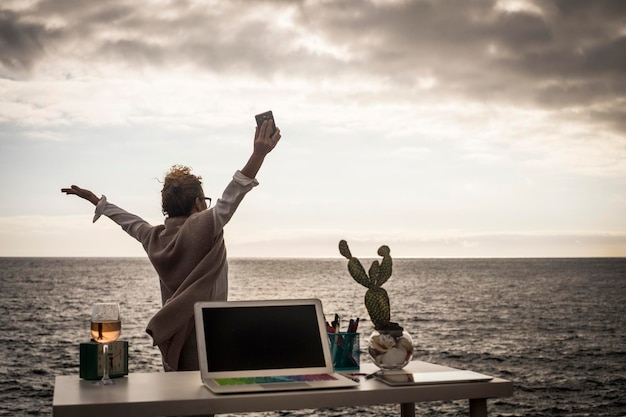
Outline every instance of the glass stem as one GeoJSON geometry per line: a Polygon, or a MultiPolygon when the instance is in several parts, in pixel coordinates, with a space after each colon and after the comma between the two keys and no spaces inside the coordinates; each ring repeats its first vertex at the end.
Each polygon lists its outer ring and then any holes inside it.
{"type": "Polygon", "coordinates": [[[103,344],[103,354],[104,366],[103,373],[102,384],[106,385],[111,384],[112,381],[109,377],[109,357],[108,353],[109,347],[107,343],[103,344]]]}

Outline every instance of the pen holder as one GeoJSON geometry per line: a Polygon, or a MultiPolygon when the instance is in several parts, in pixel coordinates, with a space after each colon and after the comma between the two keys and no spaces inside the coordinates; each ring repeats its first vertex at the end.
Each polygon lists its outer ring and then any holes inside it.
{"type": "Polygon", "coordinates": [[[360,367],[360,344],[359,333],[351,332],[339,332],[337,333],[328,333],[331,355],[334,369],[338,371],[349,370],[358,370],[360,367]]]}

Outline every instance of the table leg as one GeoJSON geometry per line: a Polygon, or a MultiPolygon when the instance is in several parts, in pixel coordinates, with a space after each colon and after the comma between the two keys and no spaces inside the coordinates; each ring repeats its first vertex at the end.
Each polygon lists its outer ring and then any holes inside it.
{"type": "Polygon", "coordinates": [[[415,403],[401,403],[401,417],[415,417],[415,403]]]}
{"type": "Polygon", "coordinates": [[[487,417],[487,399],[469,399],[470,411],[470,417],[487,417]]]}

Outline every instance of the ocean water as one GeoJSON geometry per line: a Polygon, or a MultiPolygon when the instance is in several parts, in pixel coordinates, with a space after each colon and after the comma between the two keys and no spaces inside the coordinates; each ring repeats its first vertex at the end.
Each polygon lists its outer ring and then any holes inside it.
{"type": "MultiPolygon", "coordinates": [[[[508,379],[514,382],[514,397],[488,400],[489,416],[626,416],[626,258],[601,259],[395,259],[393,277],[384,285],[390,296],[393,320],[400,322],[413,337],[416,359],[476,371],[508,379]]],[[[78,374],[78,344],[89,340],[89,308],[94,301],[120,301],[123,323],[123,339],[129,341],[130,372],[161,372],[160,355],[143,329],[160,304],[157,277],[147,260],[134,258],[0,258],[0,416],[50,416],[55,375],[78,374]]],[[[345,259],[231,259],[230,264],[230,300],[314,297],[322,299],[326,316],[361,317],[362,348],[372,328],[363,303],[365,288],[353,281],[347,271],[345,259]]],[[[399,415],[398,405],[291,411],[251,414],[257,416],[303,416],[399,415]]],[[[467,415],[467,401],[418,403],[418,416],[448,416],[467,415]]],[[[361,361],[370,361],[363,352],[361,361]]],[[[367,269],[371,260],[364,260],[367,269]]]]}

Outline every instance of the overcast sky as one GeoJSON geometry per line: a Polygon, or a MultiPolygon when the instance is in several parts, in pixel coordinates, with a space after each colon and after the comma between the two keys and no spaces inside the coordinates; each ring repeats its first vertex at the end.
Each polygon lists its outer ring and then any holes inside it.
{"type": "Polygon", "coordinates": [[[162,222],[159,181],[172,164],[186,164],[203,177],[206,194],[218,198],[235,170],[243,167],[252,150],[254,114],[272,109],[284,137],[258,174],[260,185],[247,196],[225,231],[230,256],[336,257],[338,240],[347,239],[357,257],[376,257],[376,248],[386,243],[396,257],[471,257],[626,256],[626,2],[618,0],[502,1],[469,0],[413,1],[387,0],[318,1],[68,0],[1,0],[0,15],[0,256],[142,256],[141,246],[105,217],[92,225],[93,205],[61,193],[59,189],[76,183],[157,225],[162,222]]]}

